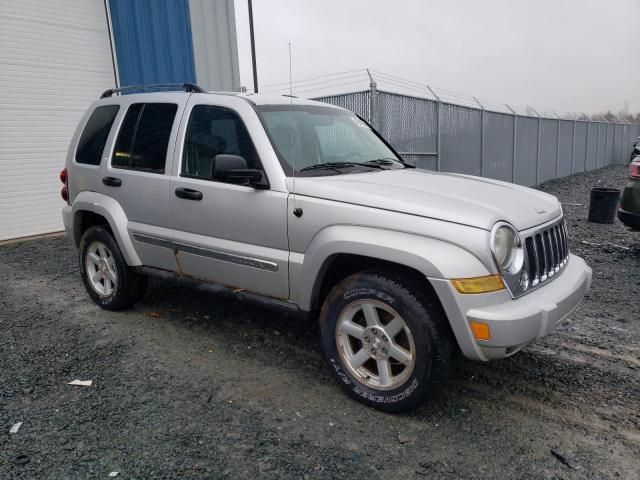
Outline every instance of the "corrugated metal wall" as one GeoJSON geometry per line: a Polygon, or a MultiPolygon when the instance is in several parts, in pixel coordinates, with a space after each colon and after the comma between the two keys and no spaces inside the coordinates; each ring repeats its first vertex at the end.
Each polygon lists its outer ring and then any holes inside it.
{"type": "Polygon", "coordinates": [[[105,89],[114,87],[115,82],[104,3],[103,0],[67,0],[63,3],[49,0],[0,1],[0,172],[0,240],[58,231],[62,229],[61,209],[64,203],[60,196],[61,185],[58,175],[64,166],[67,149],[75,128],[86,109],[105,89]]]}
{"type": "Polygon", "coordinates": [[[543,119],[539,121],[540,129],[540,140],[539,145],[540,151],[539,158],[539,162],[537,170],[537,176],[538,182],[543,182],[556,177],[557,157],[557,149],[558,145],[557,130],[558,129],[557,120],[543,119]]]}
{"type": "MultiPolygon", "coordinates": [[[[586,156],[587,138],[588,122],[575,122],[574,127],[573,153],[572,162],[572,173],[584,172],[586,168],[586,156]]],[[[618,148],[622,148],[620,144],[618,148]]]]}
{"type": "Polygon", "coordinates": [[[628,163],[633,141],[638,134],[638,125],[632,125],[532,117],[485,110],[422,98],[381,91],[375,93],[373,103],[370,90],[349,94],[321,97],[316,100],[345,107],[366,118],[371,118],[371,104],[373,108],[374,125],[378,130],[408,162],[423,168],[483,176],[530,186],[549,180],[615,163],[628,163]]]}
{"type": "Polygon", "coordinates": [[[370,91],[363,91],[361,92],[356,92],[342,95],[328,96],[322,98],[322,101],[345,108],[361,116],[366,119],[370,118],[370,91]]]}
{"type": "Polygon", "coordinates": [[[484,150],[483,155],[483,162],[482,175],[491,178],[511,182],[513,173],[514,131],[514,124],[512,116],[499,113],[485,112],[485,121],[483,133],[484,137],[483,146],[484,150]]]}
{"type": "Polygon", "coordinates": [[[234,4],[233,0],[189,0],[189,6],[196,76],[198,84],[207,90],[218,91],[240,91],[240,82],[234,4]]]}
{"type": "Polygon", "coordinates": [[[436,124],[432,121],[437,115],[435,103],[420,98],[415,101],[411,97],[407,97],[381,92],[378,93],[377,116],[374,123],[384,138],[391,139],[395,148],[414,164],[422,168],[436,169],[438,142],[436,124]],[[416,152],[412,154],[408,152],[416,152]]]}
{"type": "Polygon", "coordinates": [[[183,82],[196,83],[196,78],[188,0],[165,0],[161,1],[145,0],[109,0],[109,5],[118,66],[120,85],[132,85],[169,82],[183,82]]]}
{"type": "Polygon", "coordinates": [[[538,140],[537,134],[538,130],[538,119],[527,117],[515,117],[517,129],[516,136],[516,152],[514,165],[515,175],[514,181],[519,184],[526,185],[535,185],[537,176],[538,140]]]}
{"type": "Polygon", "coordinates": [[[481,142],[482,134],[480,126],[482,114],[479,110],[447,104],[440,104],[440,137],[441,143],[439,152],[440,160],[440,168],[444,171],[474,175],[481,175],[481,154],[482,146],[481,142]]]}
{"type": "Polygon", "coordinates": [[[197,81],[196,69],[209,89],[237,88],[237,51],[233,0],[134,0],[23,0],[17,1],[1,0],[0,5],[0,169],[4,172],[0,179],[0,240],[62,230],[59,172],[64,166],[67,148],[78,122],[88,106],[105,90],[116,86],[107,12],[111,17],[121,84],[197,81]],[[190,26],[194,16],[200,22],[194,34],[190,26]],[[194,63],[194,43],[201,47],[194,63]]]}

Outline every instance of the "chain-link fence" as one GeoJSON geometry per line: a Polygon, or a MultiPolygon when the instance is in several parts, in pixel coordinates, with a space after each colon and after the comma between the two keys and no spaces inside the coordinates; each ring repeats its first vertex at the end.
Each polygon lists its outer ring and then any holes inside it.
{"type": "Polygon", "coordinates": [[[393,146],[407,162],[422,168],[483,176],[530,186],[537,185],[548,180],[613,164],[624,164],[628,162],[634,139],[640,134],[638,125],[600,121],[572,120],[518,114],[514,109],[509,113],[482,108],[479,102],[477,108],[431,99],[379,90],[374,85],[368,90],[321,97],[317,100],[346,108],[367,119],[393,146]]]}

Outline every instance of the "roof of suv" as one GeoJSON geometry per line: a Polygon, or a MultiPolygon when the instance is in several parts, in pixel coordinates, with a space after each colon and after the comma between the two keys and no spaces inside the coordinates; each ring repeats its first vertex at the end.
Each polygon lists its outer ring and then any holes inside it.
{"type": "Polygon", "coordinates": [[[121,95],[126,92],[131,91],[130,95],[141,96],[152,94],[160,94],[165,93],[174,95],[179,94],[190,95],[194,93],[205,95],[215,95],[236,96],[256,105],[312,105],[333,106],[320,102],[288,95],[277,95],[224,91],[207,91],[197,85],[185,83],[186,84],[177,84],[163,84],[133,85],[106,90],[99,99],[110,98],[117,94],[121,95]],[[173,90],[169,90],[142,92],[140,90],[159,88],[183,88],[184,92],[173,90]]]}
{"type": "MultiPolygon", "coordinates": [[[[231,92],[231,94],[236,94],[237,96],[245,98],[257,105],[276,105],[283,104],[287,105],[292,103],[298,105],[315,105],[332,106],[325,103],[313,100],[301,98],[293,96],[285,95],[262,94],[246,93],[237,93],[231,92]]],[[[210,93],[216,93],[215,91],[210,93]]]]}

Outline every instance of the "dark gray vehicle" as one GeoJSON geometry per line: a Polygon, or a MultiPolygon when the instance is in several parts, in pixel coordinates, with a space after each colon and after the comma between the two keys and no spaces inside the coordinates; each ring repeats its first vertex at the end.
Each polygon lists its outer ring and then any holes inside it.
{"type": "Polygon", "coordinates": [[[629,174],[630,178],[628,183],[622,193],[618,213],[618,217],[625,225],[633,230],[640,231],[640,156],[632,158],[629,168],[629,174]]]}
{"type": "Polygon", "coordinates": [[[63,177],[64,221],[70,239],[78,249],[83,280],[92,299],[104,309],[124,309],[141,298],[148,275],[182,280],[212,291],[319,319],[325,359],[340,384],[355,398],[380,410],[397,411],[413,408],[445,378],[451,354],[457,349],[472,360],[484,361],[511,356],[529,343],[553,331],[579,303],[591,285],[591,270],[582,259],[570,254],[561,205],[555,197],[527,188],[490,179],[415,169],[406,163],[369,125],[348,110],[298,98],[204,92],[197,86],[185,85],[186,92],[163,92],[120,95],[110,90],[89,108],[72,140],[63,177]]]}

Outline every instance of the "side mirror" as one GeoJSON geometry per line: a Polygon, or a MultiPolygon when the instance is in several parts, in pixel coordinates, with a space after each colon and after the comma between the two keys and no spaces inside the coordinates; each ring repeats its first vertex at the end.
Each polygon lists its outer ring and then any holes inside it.
{"type": "Polygon", "coordinates": [[[263,171],[258,169],[249,169],[246,161],[242,156],[229,154],[219,154],[214,157],[212,176],[215,179],[235,184],[251,186],[258,189],[267,189],[268,185],[263,171]]]}

